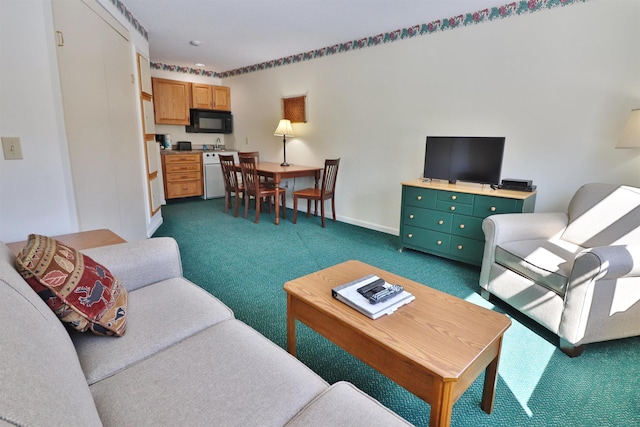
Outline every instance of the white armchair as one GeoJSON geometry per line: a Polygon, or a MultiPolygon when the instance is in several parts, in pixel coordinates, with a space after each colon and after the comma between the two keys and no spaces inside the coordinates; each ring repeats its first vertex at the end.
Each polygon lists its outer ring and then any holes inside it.
{"type": "Polygon", "coordinates": [[[567,213],[532,213],[491,215],[482,222],[486,240],[480,279],[481,294],[487,299],[492,295],[502,300],[558,335],[561,350],[572,357],[580,355],[584,349],[584,344],[640,335],[640,189],[632,187],[604,184],[588,184],[581,187],[572,198],[567,213]]]}

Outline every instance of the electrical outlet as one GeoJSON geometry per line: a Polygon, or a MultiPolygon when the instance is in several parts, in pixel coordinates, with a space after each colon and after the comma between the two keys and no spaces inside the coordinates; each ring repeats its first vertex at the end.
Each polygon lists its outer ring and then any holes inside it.
{"type": "Polygon", "coordinates": [[[245,144],[248,145],[249,143],[249,137],[247,137],[249,136],[245,137],[245,144]]]}
{"type": "Polygon", "coordinates": [[[4,156],[5,160],[23,159],[20,138],[18,137],[1,137],[1,140],[3,148],[4,156]]]}

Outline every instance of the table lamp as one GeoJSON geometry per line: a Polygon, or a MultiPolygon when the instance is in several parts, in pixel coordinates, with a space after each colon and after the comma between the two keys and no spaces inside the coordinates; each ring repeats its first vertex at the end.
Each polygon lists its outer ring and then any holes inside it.
{"type": "Polygon", "coordinates": [[[621,137],[616,146],[616,148],[640,148],[640,109],[635,109],[631,111],[631,112],[625,126],[621,137]]]}
{"type": "Polygon", "coordinates": [[[287,136],[291,137],[295,136],[293,132],[290,120],[285,119],[281,119],[274,133],[274,136],[283,136],[283,142],[284,156],[283,163],[281,163],[281,166],[289,166],[286,160],[286,138],[287,136]]]}

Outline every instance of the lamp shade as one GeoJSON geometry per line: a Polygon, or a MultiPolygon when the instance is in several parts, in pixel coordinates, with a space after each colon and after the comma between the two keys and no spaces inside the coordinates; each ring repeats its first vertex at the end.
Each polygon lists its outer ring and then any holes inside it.
{"type": "Polygon", "coordinates": [[[281,119],[274,133],[274,136],[280,136],[293,137],[296,135],[294,135],[290,120],[285,119],[281,119]]]}
{"type": "Polygon", "coordinates": [[[616,148],[640,148],[640,109],[635,109],[631,111],[631,112],[625,126],[621,137],[616,146],[616,148]]]}

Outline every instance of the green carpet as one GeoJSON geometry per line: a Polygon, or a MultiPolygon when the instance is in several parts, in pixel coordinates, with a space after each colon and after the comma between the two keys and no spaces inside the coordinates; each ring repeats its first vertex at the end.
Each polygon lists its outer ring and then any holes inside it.
{"type": "MultiPolygon", "coordinates": [[[[286,347],[286,296],[282,286],[287,281],[350,259],[357,259],[459,297],[509,315],[514,323],[505,335],[493,415],[488,415],[480,409],[483,374],[478,378],[453,407],[452,426],[621,426],[640,425],[640,338],[633,338],[589,345],[581,357],[571,359],[557,349],[554,336],[498,302],[489,303],[477,295],[479,268],[409,250],[398,252],[398,237],[330,220],[324,230],[319,218],[298,216],[298,225],[291,224],[291,209],[278,227],[273,224],[273,215],[263,212],[259,224],[254,224],[252,209],[248,219],[223,213],[223,199],[171,201],[162,208],[164,222],[154,236],[174,236],[180,247],[185,276],[211,293],[233,309],[237,318],[245,322],[282,347],[286,347]]],[[[298,325],[298,358],[330,383],[342,380],[350,381],[415,425],[428,426],[430,406],[303,325],[298,325]]]]}

